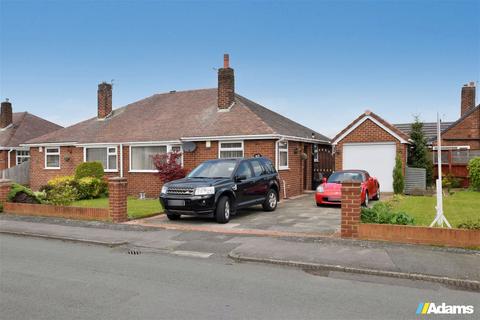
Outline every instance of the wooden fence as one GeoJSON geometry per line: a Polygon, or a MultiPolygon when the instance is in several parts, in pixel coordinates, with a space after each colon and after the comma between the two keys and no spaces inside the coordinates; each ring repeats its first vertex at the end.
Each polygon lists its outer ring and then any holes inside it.
{"type": "Polygon", "coordinates": [[[24,185],[29,185],[30,179],[30,160],[29,160],[22,163],[11,168],[5,169],[1,171],[1,175],[0,175],[2,179],[8,179],[13,181],[14,182],[24,185]]]}

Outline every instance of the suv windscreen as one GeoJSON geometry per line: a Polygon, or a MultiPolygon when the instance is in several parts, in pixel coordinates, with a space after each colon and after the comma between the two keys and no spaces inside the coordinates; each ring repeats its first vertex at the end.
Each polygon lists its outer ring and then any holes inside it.
{"type": "Polygon", "coordinates": [[[230,178],[234,171],[236,164],[236,160],[225,160],[221,161],[217,161],[205,162],[198,166],[188,174],[187,178],[230,178]]]}
{"type": "Polygon", "coordinates": [[[364,177],[362,173],[358,172],[333,172],[328,179],[328,183],[341,183],[344,181],[356,181],[360,182],[364,181],[364,177]]]}

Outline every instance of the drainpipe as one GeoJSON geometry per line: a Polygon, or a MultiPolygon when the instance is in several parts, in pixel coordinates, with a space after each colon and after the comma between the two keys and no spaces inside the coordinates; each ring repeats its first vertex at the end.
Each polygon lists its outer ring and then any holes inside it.
{"type": "Polygon", "coordinates": [[[120,144],[120,177],[123,177],[123,144],[120,144]]]}
{"type": "Polygon", "coordinates": [[[10,156],[12,151],[14,150],[12,149],[11,148],[8,152],[7,156],[8,158],[7,160],[8,166],[9,169],[11,166],[11,160],[10,156]]]}

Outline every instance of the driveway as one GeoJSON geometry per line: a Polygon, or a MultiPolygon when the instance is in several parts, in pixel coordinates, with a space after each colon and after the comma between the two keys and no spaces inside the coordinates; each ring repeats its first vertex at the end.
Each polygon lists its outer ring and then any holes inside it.
{"type": "Polygon", "coordinates": [[[148,226],[155,226],[170,229],[176,229],[198,231],[207,231],[231,233],[259,234],[284,236],[294,235],[296,234],[330,236],[339,230],[340,226],[340,207],[331,206],[327,207],[317,207],[312,194],[306,194],[297,198],[281,201],[275,212],[264,212],[260,206],[240,210],[227,224],[218,224],[212,219],[201,218],[182,216],[181,220],[175,221],[171,221],[164,215],[127,222],[130,224],[138,224],[148,226]]]}

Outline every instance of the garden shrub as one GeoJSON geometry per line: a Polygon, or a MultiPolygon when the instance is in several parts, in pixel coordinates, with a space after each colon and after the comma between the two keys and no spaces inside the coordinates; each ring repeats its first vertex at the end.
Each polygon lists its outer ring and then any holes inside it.
{"type": "Polygon", "coordinates": [[[468,168],[470,183],[471,188],[477,191],[480,191],[480,157],[475,157],[469,161],[467,168],[468,168]]]}
{"type": "Polygon", "coordinates": [[[3,205],[4,204],[0,203],[0,212],[3,212],[3,205]]]}
{"type": "Polygon", "coordinates": [[[385,202],[376,202],[372,208],[362,208],[361,215],[361,222],[364,223],[392,224],[403,225],[414,225],[414,219],[406,213],[402,212],[392,212],[392,204],[385,202]]]}
{"type": "Polygon", "coordinates": [[[75,180],[79,180],[85,177],[94,177],[99,179],[103,179],[104,175],[104,169],[102,164],[103,163],[95,161],[97,162],[85,162],[77,166],[76,170],[75,171],[75,180]]]}
{"type": "Polygon", "coordinates": [[[393,171],[393,185],[394,193],[397,194],[402,194],[404,190],[404,179],[402,165],[402,160],[399,154],[397,154],[393,171]]]}
{"type": "Polygon", "coordinates": [[[77,181],[78,197],[79,200],[84,199],[92,199],[101,197],[107,195],[108,191],[108,187],[106,182],[102,179],[97,178],[93,177],[83,177],[77,181]]]}
{"type": "Polygon", "coordinates": [[[473,230],[480,230],[480,219],[479,219],[476,221],[468,220],[468,221],[461,223],[457,225],[457,228],[473,230]]]}
{"type": "Polygon", "coordinates": [[[38,204],[41,202],[40,201],[36,196],[32,190],[22,185],[15,183],[13,183],[11,189],[7,196],[7,200],[10,202],[23,203],[38,204]]]}
{"type": "Polygon", "coordinates": [[[442,178],[442,187],[447,189],[449,191],[453,188],[459,188],[461,185],[460,180],[452,175],[451,172],[443,177],[442,178]]]}
{"type": "Polygon", "coordinates": [[[66,184],[61,187],[56,187],[52,188],[48,191],[46,191],[46,202],[51,204],[58,205],[68,205],[77,200],[78,198],[78,192],[77,188],[70,184],[66,184]]]}

